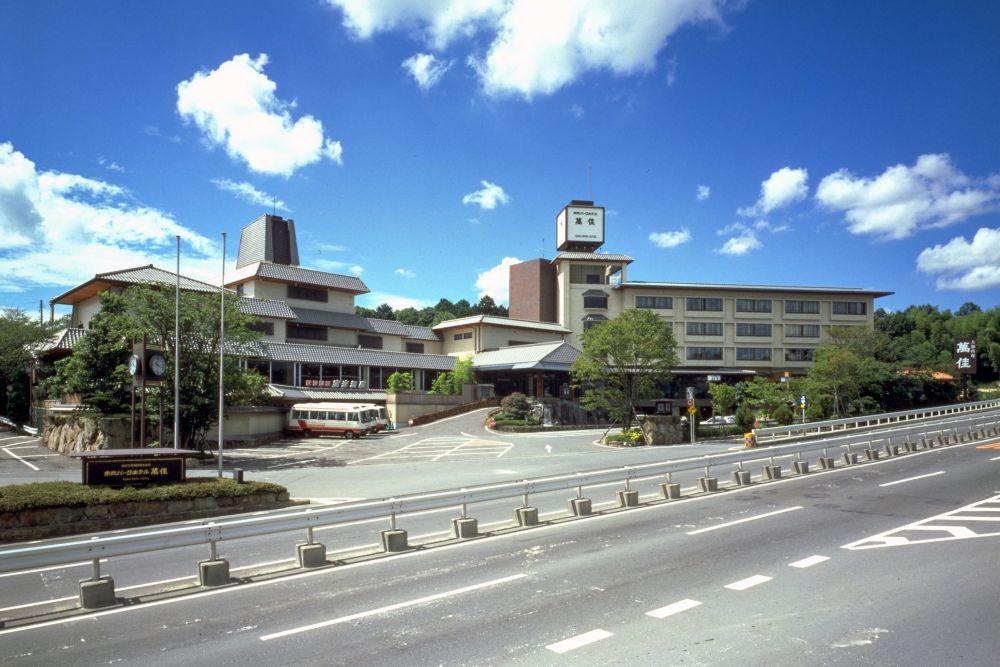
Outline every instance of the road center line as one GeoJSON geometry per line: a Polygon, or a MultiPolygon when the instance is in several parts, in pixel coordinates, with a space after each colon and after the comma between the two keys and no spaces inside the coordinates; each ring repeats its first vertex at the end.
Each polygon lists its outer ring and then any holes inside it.
{"type": "Polygon", "coordinates": [[[562,654],[589,644],[611,637],[613,634],[602,629],[596,629],[546,646],[547,649],[556,653],[562,654]]]}
{"type": "Polygon", "coordinates": [[[926,474],[904,479],[885,483],[878,485],[881,487],[885,487],[926,478],[935,476],[945,474],[945,471],[937,471],[937,472],[926,474]]]}
{"type": "Polygon", "coordinates": [[[802,505],[792,507],[746,518],[691,531],[685,533],[688,535],[694,535],[719,529],[773,516],[792,511],[803,509],[802,505]]]}
{"type": "Polygon", "coordinates": [[[8,448],[4,448],[2,450],[15,459],[23,463],[27,466],[36,471],[40,471],[40,469],[31,463],[25,460],[12,452],[8,448]]]}
{"type": "Polygon", "coordinates": [[[690,599],[685,599],[657,609],[646,612],[646,615],[660,619],[689,610],[701,605],[702,603],[698,601],[690,599]]]}
{"type": "Polygon", "coordinates": [[[761,575],[755,575],[747,578],[724,586],[727,589],[737,591],[742,591],[747,589],[772,580],[772,577],[761,575]]]}
{"type": "Polygon", "coordinates": [[[817,555],[814,555],[789,564],[790,567],[794,567],[802,569],[824,562],[830,559],[829,557],[817,555]]]}
{"type": "Polygon", "coordinates": [[[371,610],[279,632],[260,636],[260,640],[267,641],[348,622],[382,614],[400,609],[427,603],[481,589],[500,585],[527,577],[527,573],[518,574],[436,594],[371,610]]]}
{"type": "Polygon", "coordinates": [[[997,457],[995,457],[988,460],[992,461],[996,461],[1000,460],[1000,456],[999,456],[997,457]]]}

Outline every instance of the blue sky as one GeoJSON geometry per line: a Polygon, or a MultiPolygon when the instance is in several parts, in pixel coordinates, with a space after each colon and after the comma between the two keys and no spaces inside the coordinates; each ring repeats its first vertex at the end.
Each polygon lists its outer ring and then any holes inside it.
{"type": "Polygon", "coordinates": [[[306,0],[298,2],[13,2],[0,2],[0,22],[8,27],[0,58],[0,305],[29,310],[100,272],[150,263],[173,270],[175,234],[183,236],[182,273],[216,281],[221,267],[220,234],[226,231],[231,268],[241,227],[271,209],[296,221],[302,266],[360,276],[372,291],[359,305],[430,306],[440,298],[477,300],[484,292],[506,302],[506,264],[555,254],[555,215],[570,199],[592,199],[607,208],[605,251],[634,256],[632,280],[858,287],[896,292],[876,303],[891,310],[925,302],[953,310],[968,300],[987,308],[1000,304],[1000,5],[989,1],[941,2],[518,0],[306,0]]]}

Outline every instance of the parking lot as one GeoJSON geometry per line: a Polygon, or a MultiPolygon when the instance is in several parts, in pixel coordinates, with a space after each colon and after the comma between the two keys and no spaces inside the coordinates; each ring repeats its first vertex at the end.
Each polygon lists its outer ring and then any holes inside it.
{"type": "Polygon", "coordinates": [[[71,458],[53,451],[42,444],[34,436],[20,435],[5,429],[0,429],[0,479],[5,483],[22,483],[52,479],[54,472],[57,477],[79,472],[80,464],[71,458]]]}

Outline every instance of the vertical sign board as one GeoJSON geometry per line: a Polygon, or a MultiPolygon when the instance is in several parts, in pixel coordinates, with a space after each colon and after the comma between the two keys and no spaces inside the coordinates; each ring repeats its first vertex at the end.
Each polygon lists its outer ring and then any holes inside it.
{"type": "Polygon", "coordinates": [[[557,249],[562,250],[575,244],[597,247],[604,243],[604,221],[605,207],[576,205],[571,204],[563,209],[557,216],[557,249]]]}
{"type": "Polygon", "coordinates": [[[953,358],[957,372],[967,374],[976,374],[977,366],[976,339],[969,337],[957,337],[954,339],[953,352],[953,358]]]}

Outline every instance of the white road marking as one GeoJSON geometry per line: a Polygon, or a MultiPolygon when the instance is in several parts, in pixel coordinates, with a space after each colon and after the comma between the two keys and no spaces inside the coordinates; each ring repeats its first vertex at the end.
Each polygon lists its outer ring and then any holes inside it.
{"type": "Polygon", "coordinates": [[[0,442],[4,442],[4,441],[20,439],[20,440],[24,440],[26,436],[18,435],[20,436],[13,436],[2,438],[0,438],[0,442]]]}
{"type": "Polygon", "coordinates": [[[842,546],[843,549],[856,550],[913,544],[945,541],[957,539],[967,539],[1000,535],[1000,531],[987,529],[983,532],[978,532],[967,526],[937,524],[933,522],[956,521],[975,521],[974,517],[963,516],[969,512],[985,510],[1000,513],[1000,507],[984,507],[1000,504],[1000,494],[955,510],[896,528],[842,546]],[[944,534],[938,537],[909,537],[904,534],[919,532],[944,534]]]}
{"type": "Polygon", "coordinates": [[[27,444],[8,445],[4,448],[14,449],[33,448],[45,448],[37,443],[29,443],[27,444]]]}
{"type": "Polygon", "coordinates": [[[558,654],[562,654],[589,644],[611,637],[613,634],[602,629],[596,629],[546,646],[547,649],[558,654]]]}
{"type": "Polygon", "coordinates": [[[443,592],[358,613],[270,634],[260,636],[260,640],[268,641],[309,631],[374,616],[409,607],[423,604],[485,588],[496,586],[528,577],[523,573],[510,576],[443,592]]]}
{"type": "Polygon", "coordinates": [[[937,471],[937,472],[926,474],[904,479],[885,483],[878,485],[881,487],[885,487],[917,480],[921,479],[935,476],[945,474],[945,471],[937,471]]]}
{"type": "Polygon", "coordinates": [[[738,591],[742,591],[758,585],[772,580],[772,577],[761,575],[755,575],[747,578],[724,586],[727,589],[738,591]]]}
{"type": "Polygon", "coordinates": [[[995,457],[988,460],[992,461],[996,461],[1000,460],[1000,456],[999,456],[997,457],[995,457]]]}
{"type": "Polygon", "coordinates": [[[646,615],[660,619],[692,609],[703,604],[699,601],[689,599],[685,599],[660,608],[646,612],[646,615]]]}
{"type": "Polygon", "coordinates": [[[746,518],[712,526],[687,532],[686,535],[694,535],[736,525],[793,511],[803,509],[802,505],[792,507],[746,518]]]}
{"type": "Polygon", "coordinates": [[[40,471],[40,469],[31,463],[25,460],[12,452],[7,448],[3,448],[3,451],[15,459],[23,463],[30,468],[36,471],[40,471]]]}
{"type": "Polygon", "coordinates": [[[807,568],[826,561],[830,559],[829,557],[817,555],[814,555],[789,564],[790,567],[794,567],[802,569],[807,568]]]}

